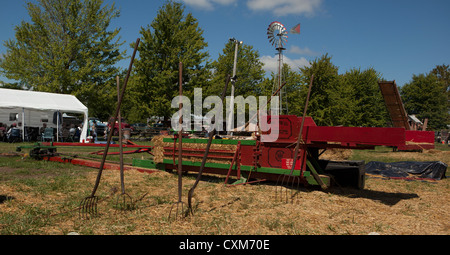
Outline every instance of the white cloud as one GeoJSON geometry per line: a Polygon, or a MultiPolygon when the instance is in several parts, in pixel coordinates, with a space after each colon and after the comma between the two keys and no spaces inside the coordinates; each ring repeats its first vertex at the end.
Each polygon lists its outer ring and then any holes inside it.
{"type": "Polygon", "coordinates": [[[307,47],[303,48],[301,48],[297,46],[294,45],[293,47],[292,45],[288,51],[289,53],[302,55],[313,56],[317,56],[318,54],[318,53],[313,51],[307,47]]]}
{"type": "Polygon", "coordinates": [[[183,2],[187,5],[194,6],[192,7],[204,9],[207,10],[212,10],[213,8],[213,6],[210,0],[183,0],[183,2]]]}
{"type": "Polygon", "coordinates": [[[300,14],[313,15],[316,11],[321,5],[323,0],[248,0],[247,5],[249,9],[257,11],[271,11],[278,16],[282,16],[292,14],[300,14]]]}
{"type": "MultiPolygon", "coordinates": [[[[274,14],[278,16],[282,16],[292,14],[297,14],[313,15],[320,7],[323,1],[324,0],[246,0],[247,6],[250,10],[259,11],[270,11],[274,14]]],[[[182,0],[185,4],[196,8],[210,11],[215,9],[216,5],[227,6],[234,4],[237,6],[238,0],[182,0]]]]}
{"type": "MultiPolygon", "coordinates": [[[[264,62],[264,66],[263,68],[267,73],[271,73],[272,72],[277,73],[278,71],[278,56],[264,56],[260,57],[260,59],[263,64],[264,62]]],[[[285,63],[289,65],[293,70],[295,70],[299,68],[307,66],[308,67],[310,66],[309,62],[306,58],[302,57],[297,59],[291,59],[285,56],[283,56],[283,63],[285,63]]]]}
{"type": "Polygon", "coordinates": [[[236,0],[212,0],[210,1],[214,2],[224,5],[229,5],[234,3],[238,1],[236,0]]]}
{"type": "Polygon", "coordinates": [[[214,8],[215,4],[226,5],[230,5],[237,2],[237,0],[181,0],[187,5],[189,5],[195,7],[193,8],[197,8],[207,10],[214,10],[214,8]]]}

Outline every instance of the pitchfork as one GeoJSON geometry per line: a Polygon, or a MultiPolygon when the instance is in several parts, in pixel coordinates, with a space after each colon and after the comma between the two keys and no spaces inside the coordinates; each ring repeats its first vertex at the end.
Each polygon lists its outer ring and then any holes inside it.
{"type": "MultiPolygon", "coordinates": [[[[179,101],[180,99],[179,106],[179,125],[180,125],[178,133],[178,171],[178,201],[173,204],[170,210],[169,215],[169,221],[171,218],[172,212],[174,208],[176,204],[176,210],[175,217],[173,218],[177,219],[178,217],[183,215],[184,207],[184,202],[182,202],[182,130],[183,132],[182,125],[182,113],[181,115],[182,107],[182,64],[180,61],[179,66],[179,94],[180,96],[179,101]]],[[[175,143],[174,146],[175,148],[175,143]]]]}
{"type": "MultiPolygon", "coordinates": [[[[277,180],[275,191],[275,197],[276,201],[279,198],[283,202],[288,202],[290,198],[292,202],[294,198],[298,192],[297,192],[302,181],[301,177],[293,175],[299,155],[300,143],[304,143],[302,139],[302,134],[308,106],[312,86],[314,78],[314,75],[312,75],[308,91],[302,120],[296,145],[294,151],[294,155],[292,163],[291,170],[289,175],[280,175],[277,180]],[[283,193],[283,187],[285,187],[285,191],[283,193]],[[290,184],[290,189],[287,188],[290,184]]],[[[303,145],[302,156],[301,169],[299,170],[303,171],[304,161],[308,160],[307,159],[306,147],[303,145]]]]}
{"type": "MultiPolygon", "coordinates": [[[[199,171],[195,182],[189,191],[188,196],[188,210],[185,215],[191,214],[193,215],[192,199],[194,192],[194,191],[198,184],[202,176],[203,171],[205,166],[212,140],[216,133],[216,123],[214,116],[211,120],[211,122],[214,122],[212,131],[210,132],[209,133],[209,137],[205,152],[202,159],[201,166],[199,171]]],[[[223,92],[221,96],[221,101],[223,102],[231,77],[228,75],[226,80],[225,85],[223,92]]]]}
{"type": "Polygon", "coordinates": [[[80,202],[79,211],[79,215],[83,218],[87,216],[92,216],[90,215],[96,216],[98,212],[97,207],[98,201],[99,203],[99,198],[95,195],[98,188],[100,182],[103,169],[108,152],[113,133],[114,133],[115,123],[119,114],[120,108],[131,71],[134,59],[139,45],[140,39],[138,38],[136,42],[133,54],[131,58],[130,63],[128,70],[121,93],[118,101],[115,113],[113,119],[111,130],[108,135],[107,141],[99,169],[94,187],[91,195],[85,198],[80,202]]]}
{"type": "MultiPolygon", "coordinates": [[[[120,169],[121,192],[117,197],[115,208],[116,208],[123,211],[126,210],[133,210],[135,207],[133,200],[130,195],[125,192],[124,175],[123,149],[122,139],[122,133],[121,116],[120,111],[119,109],[118,117],[119,131],[118,129],[119,135],[119,147],[120,169]]],[[[116,77],[117,85],[118,99],[119,101],[120,95],[120,83],[119,76],[116,77]]]]}

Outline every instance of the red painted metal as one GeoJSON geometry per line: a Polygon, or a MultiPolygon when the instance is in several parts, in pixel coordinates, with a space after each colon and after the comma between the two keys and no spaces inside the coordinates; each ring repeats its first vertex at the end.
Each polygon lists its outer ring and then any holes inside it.
{"type": "Polygon", "coordinates": [[[354,148],[360,146],[396,146],[405,144],[405,130],[401,128],[383,128],[361,127],[337,127],[317,126],[315,127],[308,127],[306,131],[306,142],[308,145],[321,147],[321,145],[317,145],[317,143],[329,143],[338,144],[343,148],[354,148]]]}
{"type": "MultiPolygon", "coordinates": [[[[291,169],[292,167],[293,162],[293,158],[283,158],[282,161],[282,169],[291,169]]],[[[300,170],[301,168],[301,160],[297,160],[295,166],[294,170],[300,170]]]]}
{"type": "MultiPolygon", "coordinates": [[[[388,146],[403,149],[425,149],[434,148],[434,133],[423,131],[410,131],[403,128],[371,127],[339,127],[317,126],[310,116],[305,119],[305,127],[302,135],[305,142],[305,146],[309,148],[326,149],[330,148],[353,149],[372,149],[376,146],[388,146]]],[[[283,159],[292,159],[294,147],[298,137],[302,118],[292,115],[279,116],[279,137],[275,142],[263,143],[260,149],[261,154],[259,155],[257,164],[263,167],[278,168],[283,168],[283,159]]],[[[255,157],[255,146],[242,146],[242,165],[256,165],[256,162],[251,160],[255,157]]],[[[306,164],[306,160],[301,160],[302,164],[306,164]]],[[[272,131],[269,131],[262,134],[267,134],[272,131]]],[[[270,116],[267,117],[270,121],[270,116]]]]}
{"type": "MultiPolygon", "coordinates": [[[[299,132],[302,118],[295,115],[280,115],[279,118],[279,133],[277,137],[277,142],[296,142],[299,132]]],[[[305,117],[304,127],[316,126],[314,120],[310,117],[305,117]]],[[[261,126],[261,130],[268,130],[269,128],[262,121],[261,126]]],[[[263,131],[262,134],[266,135],[266,136],[271,134],[271,130],[267,131],[263,131]]],[[[271,116],[267,116],[267,120],[268,124],[272,120],[271,116]]],[[[305,128],[303,131],[303,136],[305,133],[305,128]]]]}
{"type": "MultiPolygon", "coordinates": [[[[152,148],[140,148],[136,150],[123,151],[122,153],[125,154],[144,153],[146,152],[148,153],[152,155],[153,155],[151,151],[152,148]]],[[[89,153],[92,154],[103,155],[104,151],[102,150],[100,151],[89,153]]],[[[119,152],[108,152],[108,155],[118,155],[121,153],[119,152]]]]}
{"type": "MultiPolygon", "coordinates": [[[[233,159],[233,156],[216,155],[210,154],[209,153],[208,158],[226,159],[233,159]]],[[[204,154],[198,153],[184,153],[183,151],[182,155],[186,157],[199,157],[199,158],[203,157],[204,154]]],[[[172,156],[174,157],[179,155],[178,152],[174,152],[176,153],[174,154],[170,152],[164,152],[164,155],[168,156],[172,156]]]]}
{"type": "MultiPolygon", "coordinates": [[[[208,157],[210,158],[225,159],[233,159],[233,155],[236,151],[228,150],[214,150],[210,149],[209,152],[208,157]],[[229,154],[227,155],[222,155],[224,154],[229,154]]],[[[181,149],[183,150],[182,155],[189,157],[197,157],[201,158],[204,154],[199,152],[204,152],[204,149],[189,148],[185,147],[181,149]]],[[[174,160],[176,155],[178,155],[178,151],[173,150],[176,147],[164,147],[164,152],[163,152],[165,156],[171,156],[174,160]]]]}
{"type": "Polygon", "coordinates": [[[255,162],[253,156],[255,152],[255,146],[249,145],[245,145],[241,144],[240,148],[241,154],[241,164],[244,165],[254,165],[255,162]]]}
{"type": "MultiPolygon", "coordinates": [[[[426,148],[434,148],[434,133],[429,131],[418,131],[406,130],[402,128],[376,127],[353,127],[317,126],[311,117],[306,117],[305,122],[305,128],[302,135],[304,140],[308,147],[327,148],[362,149],[368,149],[377,146],[384,146],[401,147],[406,145],[413,146],[415,143],[426,148]]],[[[283,144],[284,148],[288,143],[295,143],[297,139],[302,118],[292,115],[283,115],[278,117],[280,121],[279,130],[279,138],[274,143],[266,143],[263,145],[272,147],[276,144],[283,144]]],[[[262,134],[268,134],[272,131],[264,132],[262,134]]],[[[270,115],[268,119],[270,122],[270,115]]]]}
{"type": "Polygon", "coordinates": [[[398,145],[398,150],[417,150],[430,149],[434,149],[434,141],[435,137],[433,131],[422,131],[410,130],[406,130],[405,133],[405,145],[399,146],[398,145]]]}
{"type": "MultiPolygon", "coordinates": [[[[229,150],[214,150],[210,149],[210,152],[215,153],[233,154],[235,153],[235,151],[229,150]]],[[[185,147],[181,149],[184,151],[199,152],[204,152],[204,149],[188,148],[185,147]]],[[[164,147],[164,150],[168,151],[174,149],[171,147],[164,147]]]]}
{"type": "Polygon", "coordinates": [[[237,147],[232,161],[229,168],[225,181],[225,186],[228,182],[228,180],[232,169],[235,163],[236,163],[237,169],[237,178],[240,179],[240,148],[241,144],[239,140],[237,147]]]}
{"type": "Polygon", "coordinates": [[[174,139],[172,140],[174,140],[172,152],[173,165],[177,164],[176,163],[176,142],[179,136],[177,135],[179,134],[175,134],[174,137],[174,139]]]}
{"type": "MultiPolygon", "coordinates": [[[[101,162],[93,160],[82,159],[76,158],[63,158],[55,156],[53,157],[44,157],[43,159],[45,160],[63,163],[70,163],[74,165],[86,166],[87,167],[95,168],[99,169],[101,162]]],[[[147,173],[153,173],[159,171],[157,170],[153,170],[144,168],[140,168],[131,166],[124,166],[124,170],[136,170],[140,172],[147,173]]],[[[106,163],[105,161],[103,168],[103,169],[110,170],[120,170],[120,166],[117,162],[117,164],[111,163],[106,163]]]]}
{"type": "MultiPolygon", "coordinates": [[[[106,145],[107,144],[89,143],[74,143],[56,142],[42,142],[41,144],[44,146],[54,146],[73,147],[105,147],[106,145]]],[[[126,148],[152,148],[155,146],[149,146],[133,144],[123,144],[123,147],[126,148]]],[[[110,144],[109,147],[119,147],[119,144],[110,144]]]]}

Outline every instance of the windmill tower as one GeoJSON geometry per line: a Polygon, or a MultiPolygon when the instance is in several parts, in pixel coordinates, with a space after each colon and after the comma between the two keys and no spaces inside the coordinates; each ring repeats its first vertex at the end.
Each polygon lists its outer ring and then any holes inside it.
{"type": "MultiPolygon", "coordinates": [[[[274,21],[268,26],[267,33],[269,41],[275,48],[277,52],[278,58],[278,68],[277,72],[272,89],[272,94],[280,88],[284,81],[284,78],[282,73],[283,61],[283,51],[287,49],[284,47],[287,42],[287,37],[288,39],[286,28],[280,22],[274,21]]],[[[279,115],[288,114],[288,105],[286,91],[286,86],[279,91],[277,95],[279,98],[279,115]]]]}
{"type": "MultiPolygon", "coordinates": [[[[267,33],[269,41],[275,48],[277,52],[278,58],[278,68],[277,72],[272,89],[272,94],[280,88],[284,81],[283,72],[282,73],[283,65],[283,51],[287,49],[284,46],[287,44],[288,32],[284,26],[284,25],[277,21],[273,21],[269,26],[267,30],[267,33]]],[[[286,87],[285,85],[278,93],[279,101],[279,111],[280,115],[288,114],[288,105],[286,87]]],[[[294,34],[300,34],[300,24],[298,24],[290,30],[289,33],[294,34]]]]}

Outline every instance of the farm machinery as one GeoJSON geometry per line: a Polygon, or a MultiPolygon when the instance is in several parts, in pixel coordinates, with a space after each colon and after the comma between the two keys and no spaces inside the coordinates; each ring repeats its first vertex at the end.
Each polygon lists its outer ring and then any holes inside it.
{"type": "MultiPolygon", "coordinates": [[[[225,182],[228,182],[229,176],[236,176],[238,180],[235,184],[251,182],[250,178],[259,181],[277,181],[281,175],[289,175],[298,176],[303,184],[319,185],[324,189],[335,183],[341,186],[350,186],[360,189],[364,189],[365,165],[363,161],[339,161],[323,160],[319,157],[328,149],[373,149],[377,146],[387,146],[396,148],[408,145],[415,149],[429,149],[434,148],[434,133],[426,131],[412,131],[401,128],[347,127],[339,127],[317,126],[311,117],[306,117],[304,121],[304,127],[301,135],[303,142],[300,147],[293,173],[291,173],[294,156],[294,150],[299,134],[302,118],[294,115],[279,115],[279,138],[273,142],[261,142],[259,135],[254,139],[213,139],[204,168],[204,173],[219,174],[227,177],[225,182]]],[[[154,145],[152,149],[153,159],[134,159],[133,165],[169,171],[177,169],[179,152],[177,145],[178,135],[161,137],[154,141],[154,145]]],[[[182,168],[184,172],[198,172],[208,139],[196,138],[182,138],[182,168]]]]}
{"type": "MultiPolygon", "coordinates": [[[[343,186],[348,186],[360,189],[364,189],[365,175],[365,161],[333,161],[319,158],[327,149],[373,149],[377,146],[384,146],[391,147],[395,150],[421,150],[434,148],[434,132],[428,131],[410,130],[406,126],[390,127],[354,127],[332,126],[317,126],[312,117],[307,117],[306,113],[309,97],[309,92],[303,116],[299,117],[294,115],[279,115],[276,119],[278,123],[277,137],[269,142],[261,140],[261,134],[270,135],[272,131],[259,133],[255,131],[254,136],[240,139],[231,136],[226,139],[213,139],[216,130],[209,134],[209,139],[201,138],[193,138],[182,132],[172,135],[157,136],[152,139],[153,145],[149,146],[138,145],[131,142],[116,144],[111,144],[111,135],[106,144],[65,143],[39,143],[33,146],[23,147],[31,148],[30,155],[35,158],[64,162],[68,160],[61,160],[56,153],[57,146],[95,146],[104,147],[106,151],[96,153],[104,156],[100,167],[95,163],[81,164],[100,168],[100,171],[105,168],[106,155],[119,153],[108,152],[108,147],[132,147],[133,149],[121,153],[147,153],[152,155],[152,159],[133,159],[133,166],[149,169],[155,169],[167,171],[180,170],[184,172],[193,172],[217,174],[226,176],[225,183],[227,184],[230,176],[236,176],[238,180],[234,184],[240,184],[258,181],[280,181],[281,176],[284,182],[295,182],[307,185],[318,185],[323,189],[330,187],[333,183],[343,186]]],[[[397,109],[390,110],[392,118],[399,116],[397,109]]],[[[395,106],[402,110],[401,98],[395,106]]],[[[383,94],[388,105],[394,105],[387,100],[388,93],[383,94]]],[[[268,124],[273,117],[267,115],[268,124]]],[[[222,101],[227,87],[228,81],[222,96],[222,101]]],[[[182,81],[180,76],[180,96],[182,81]]],[[[262,126],[261,130],[270,130],[262,126]]],[[[118,169],[113,166],[109,169],[118,169]]],[[[180,74],[182,68],[180,62],[180,74]]],[[[310,87],[313,81],[312,77],[310,87]]]]}
{"type": "MultiPolygon", "coordinates": [[[[279,115],[279,135],[277,140],[272,142],[262,142],[259,136],[243,139],[212,139],[211,146],[204,167],[204,173],[216,174],[226,176],[225,182],[228,183],[231,176],[236,177],[235,185],[257,181],[270,181],[275,182],[283,175],[292,175],[298,177],[304,185],[319,185],[323,188],[329,187],[333,184],[363,189],[365,177],[365,163],[361,161],[336,161],[321,159],[321,155],[327,150],[332,149],[373,149],[377,146],[386,146],[396,148],[401,148],[407,145],[409,149],[421,150],[434,148],[434,132],[409,130],[402,128],[374,127],[341,127],[317,126],[311,117],[305,117],[303,130],[301,136],[303,143],[301,144],[293,172],[291,173],[296,143],[298,138],[303,117],[292,115],[279,115]]],[[[154,137],[152,146],[147,146],[132,144],[125,144],[124,148],[132,148],[123,153],[146,153],[152,155],[147,159],[133,159],[133,166],[142,169],[154,169],[166,171],[172,171],[178,169],[179,143],[179,134],[154,137]]],[[[200,170],[201,162],[208,140],[204,138],[191,138],[183,135],[181,155],[183,172],[196,172],[200,170]]],[[[88,164],[80,158],[69,161],[60,157],[57,152],[57,148],[61,146],[105,147],[105,144],[57,143],[37,143],[31,146],[22,146],[18,149],[29,148],[33,158],[82,164],[86,166],[98,167],[98,164],[88,164]]],[[[115,143],[110,147],[118,147],[115,143]]]]}

